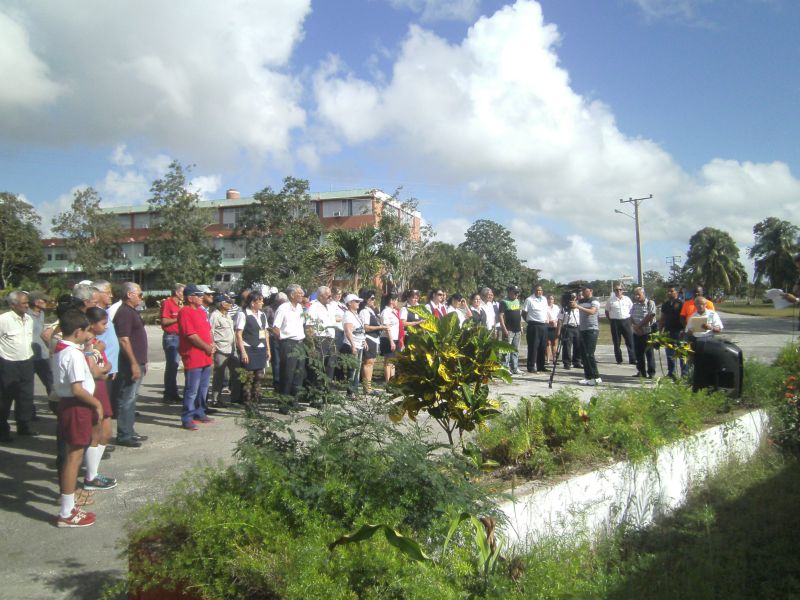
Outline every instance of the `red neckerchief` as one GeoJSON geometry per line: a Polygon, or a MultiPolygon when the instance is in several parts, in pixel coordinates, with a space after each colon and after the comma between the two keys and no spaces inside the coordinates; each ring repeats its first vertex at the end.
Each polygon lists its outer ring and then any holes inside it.
{"type": "Polygon", "coordinates": [[[399,309],[392,309],[393,314],[397,317],[399,324],[399,334],[398,338],[400,346],[402,347],[405,334],[404,321],[400,317],[401,313],[399,309]]]}
{"type": "Polygon", "coordinates": [[[54,354],[55,354],[65,349],[70,347],[71,346],[67,344],[61,340],[58,340],[54,350],[54,354]]]}

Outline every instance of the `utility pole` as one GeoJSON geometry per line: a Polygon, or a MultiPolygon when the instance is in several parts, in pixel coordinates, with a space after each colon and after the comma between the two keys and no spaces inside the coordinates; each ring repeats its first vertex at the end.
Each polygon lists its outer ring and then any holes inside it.
{"type": "MultiPolygon", "coordinates": [[[[627,200],[621,199],[618,201],[622,204],[627,203],[633,204],[634,208],[634,214],[633,218],[635,222],[636,248],[638,277],[639,285],[643,285],[643,274],[642,265],[641,244],[639,222],[639,205],[645,200],[652,199],[653,195],[651,193],[648,197],[638,198],[630,198],[627,200]]],[[[630,216],[623,212],[615,209],[616,212],[630,216]]]]}

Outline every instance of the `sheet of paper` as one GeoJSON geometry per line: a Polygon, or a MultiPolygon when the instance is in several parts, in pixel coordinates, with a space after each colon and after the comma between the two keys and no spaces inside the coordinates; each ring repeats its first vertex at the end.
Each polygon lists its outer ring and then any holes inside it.
{"type": "Polygon", "coordinates": [[[765,296],[768,299],[773,302],[775,309],[779,309],[786,308],[793,304],[783,298],[783,290],[773,288],[766,291],[765,296]]]}
{"type": "Polygon", "coordinates": [[[708,319],[706,315],[698,315],[694,314],[689,318],[688,329],[692,330],[696,334],[704,332],[703,324],[707,323],[708,319]]]}

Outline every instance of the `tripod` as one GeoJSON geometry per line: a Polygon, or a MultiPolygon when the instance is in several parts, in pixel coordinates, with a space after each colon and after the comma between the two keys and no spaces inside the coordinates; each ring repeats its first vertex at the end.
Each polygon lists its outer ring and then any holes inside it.
{"type": "MultiPolygon", "coordinates": [[[[558,329],[558,341],[555,353],[554,360],[547,388],[552,389],[555,374],[557,369],[559,358],[561,354],[563,335],[563,329],[568,326],[572,325],[579,326],[578,318],[574,313],[574,308],[571,306],[573,301],[570,301],[570,307],[566,309],[562,307],[562,314],[563,318],[560,318],[561,324],[558,329]]],[[[573,353],[576,348],[573,346],[573,353]]]]}

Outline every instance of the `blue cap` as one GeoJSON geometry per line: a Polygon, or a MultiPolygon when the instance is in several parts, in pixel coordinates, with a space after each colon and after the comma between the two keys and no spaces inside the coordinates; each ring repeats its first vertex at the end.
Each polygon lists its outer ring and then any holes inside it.
{"type": "Polygon", "coordinates": [[[192,296],[201,296],[205,294],[197,285],[193,284],[188,284],[185,288],[183,293],[185,297],[192,296]]]}

